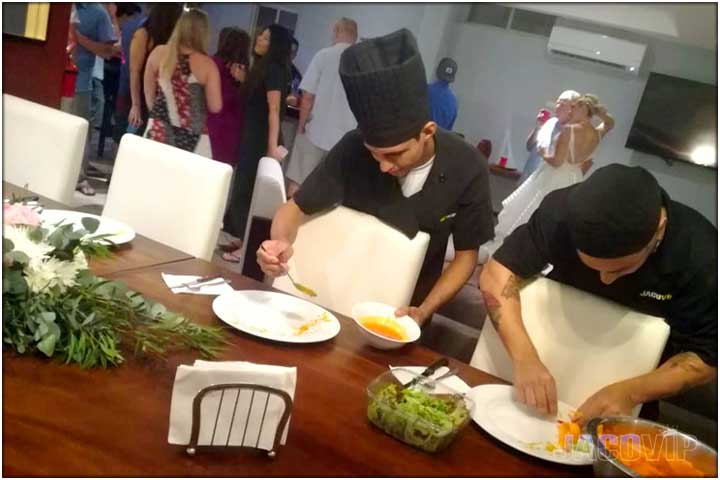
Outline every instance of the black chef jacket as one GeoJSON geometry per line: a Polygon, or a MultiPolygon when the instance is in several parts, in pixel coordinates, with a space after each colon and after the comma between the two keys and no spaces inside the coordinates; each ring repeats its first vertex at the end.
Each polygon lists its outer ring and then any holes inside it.
{"type": "Polygon", "coordinates": [[[507,238],[493,257],[521,278],[539,274],[549,263],[553,267],[547,277],[614,301],[637,311],[664,318],[671,328],[668,354],[672,355],[685,351],[695,352],[708,365],[717,366],[717,229],[696,211],[669,198],[663,190],[663,202],[667,212],[667,223],[665,235],[659,247],[636,272],[619,278],[608,286],[601,282],[599,273],[581,263],[571,239],[567,220],[568,198],[576,185],[549,193],[527,223],[519,227],[507,238]]]}
{"type": "MultiPolygon", "coordinates": [[[[492,214],[488,178],[487,160],[482,154],[455,134],[439,129],[435,136],[436,146],[434,163],[421,191],[407,198],[403,196],[397,177],[381,172],[379,165],[364,145],[362,137],[358,130],[350,131],[331,149],[322,163],[310,174],[293,198],[304,214],[313,214],[340,205],[370,214],[398,229],[412,239],[419,230],[430,234],[430,241],[411,304],[420,305],[441,275],[449,235],[452,234],[456,251],[477,249],[493,236],[492,214]]],[[[381,245],[368,245],[368,251],[381,245]]]]}

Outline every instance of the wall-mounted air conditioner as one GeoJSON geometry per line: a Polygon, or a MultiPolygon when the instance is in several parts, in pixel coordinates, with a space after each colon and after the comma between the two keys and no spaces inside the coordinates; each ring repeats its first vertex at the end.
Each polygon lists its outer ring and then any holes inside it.
{"type": "Polygon", "coordinates": [[[599,64],[638,75],[646,50],[646,45],[641,44],[600,34],[555,25],[552,30],[548,43],[548,52],[554,55],[575,58],[599,64]]]}

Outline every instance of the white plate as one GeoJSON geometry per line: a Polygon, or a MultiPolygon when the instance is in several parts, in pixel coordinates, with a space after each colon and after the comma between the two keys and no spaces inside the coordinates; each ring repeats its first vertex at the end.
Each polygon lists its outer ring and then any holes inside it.
{"type": "Polygon", "coordinates": [[[43,210],[40,215],[44,227],[47,228],[62,221],[65,224],[72,223],[78,228],[83,228],[82,223],[82,219],[87,217],[97,219],[100,223],[97,230],[91,235],[112,234],[107,239],[116,244],[123,244],[132,241],[135,237],[136,233],[131,227],[119,221],[108,218],[81,212],[64,210],[43,210]]]}
{"type": "Polygon", "coordinates": [[[248,290],[242,290],[220,295],[212,303],[214,313],[224,322],[241,331],[266,339],[291,343],[308,343],[321,342],[335,337],[340,332],[340,323],[333,314],[319,306],[296,297],[275,292],[248,290]],[[299,330],[304,327],[310,327],[303,331],[299,330]]]}
{"type": "MultiPolygon", "coordinates": [[[[478,425],[498,440],[529,455],[553,462],[571,465],[588,465],[593,464],[592,445],[588,453],[576,450],[566,451],[558,447],[558,434],[556,420],[536,415],[524,406],[512,399],[512,386],[491,384],[477,386],[471,389],[468,395],[476,404],[471,417],[478,425]],[[548,443],[558,448],[551,452],[546,449],[548,443]]],[[[574,409],[566,404],[558,402],[558,419],[567,420],[574,409]]]]}

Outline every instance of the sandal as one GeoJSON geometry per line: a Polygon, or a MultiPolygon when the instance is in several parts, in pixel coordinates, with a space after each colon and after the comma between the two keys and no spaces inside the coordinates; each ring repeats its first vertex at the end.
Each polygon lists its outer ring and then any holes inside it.
{"type": "Polygon", "coordinates": [[[91,186],[87,180],[86,180],[79,182],[76,188],[76,190],[87,196],[93,196],[96,194],[96,190],[91,186]]]}
{"type": "Polygon", "coordinates": [[[233,263],[239,263],[243,259],[240,257],[241,251],[242,250],[238,249],[231,252],[227,252],[222,254],[222,259],[228,262],[233,263]]]}
{"type": "Polygon", "coordinates": [[[219,244],[218,247],[221,251],[226,252],[230,252],[239,251],[242,247],[242,242],[231,241],[230,243],[226,244],[219,244]]]}

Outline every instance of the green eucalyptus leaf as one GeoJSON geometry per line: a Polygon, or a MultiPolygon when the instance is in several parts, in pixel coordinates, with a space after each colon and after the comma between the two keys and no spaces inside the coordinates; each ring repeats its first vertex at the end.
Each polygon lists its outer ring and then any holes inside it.
{"type": "Polygon", "coordinates": [[[28,238],[34,242],[37,243],[43,240],[47,231],[45,229],[41,228],[38,227],[31,230],[28,235],[28,238]]]}
{"type": "Polygon", "coordinates": [[[151,308],[149,314],[149,315],[153,317],[157,317],[164,314],[167,310],[165,306],[159,303],[155,303],[151,308]]]}
{"type": "Polygon", "coordinates": [[[30,259],[26,253],[19,251],[12,251],[6,254],[5,254],[4,258],[11,263],[17,263],[22,265],[26,265],[29,263],[30,259]]]}
{"type": "Polygon", "coordinates": [[[80,270],[76,278],[77,283],[82,287],[92,286],[98,280],[93,273],[89,270],[80,270]]]}
{"type": "Polygon", "coordinates": [[[83,217],[81,221],[84,228],[88,233],[94,233],[97,229],[98,228],[100,223],[98,219],[89,217],[83,217]]]}
{"type": "Polygon", "coordinates": [[[14,245],[12,241],[6,238],[3,238],[2,249],[3,253],[6,253],[11,251],[14,249],[14,245]]]}
{"type": "Polygon", "coordinates": [[[82,230],[75,230],[68,232],[66,236],[69,240],[78,240],[84,237],[87,233],[82,230]]]}
{"type": "Polygon", "coordinates": [[[21,270],[17,270],[13,269],[7,270],[4,269],[3,273],[4,277],[3,290],[4,293],[15,294],[23,294],[27,292],[27,283],[23,275],[21,270]],[[5,281],[9,282],[7,290],[5,290],[5,281]]]}
{"type": "Polygon", "coordinates": [[[53,355],[58,337],[54,334],[50,334],[46,336],[37,344],[37,348],[47,356],[50,357],[53,355]]]}
{"type": "Polygon", "coordinates": [[[87,315],[85,319],[80,326],[85,327],[87,326],[95,320],[96,314],[96,312],[94,311],[87,315]]]}

